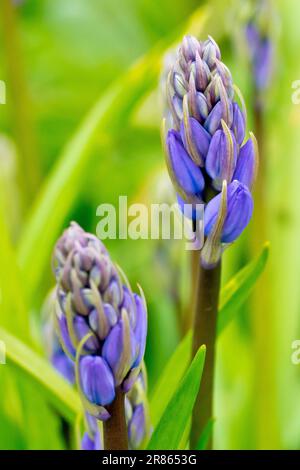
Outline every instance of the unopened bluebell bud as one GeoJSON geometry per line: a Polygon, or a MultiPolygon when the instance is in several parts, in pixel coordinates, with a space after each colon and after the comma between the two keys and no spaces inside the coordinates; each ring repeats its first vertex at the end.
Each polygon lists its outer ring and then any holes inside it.
{"type": "Polygon", "coordinates": [[[215,189],[220,191],[222,188],[223,180],[226,180],[228,184],[232,180],[237,160],[237,144],[233,132],[228,129],[224,122],[224,130],[218,130],[213,136],[209,148],[205,164],[206,171],[212,180],[212,184],[215,189]]]}
{"type": "Polygon", "coordinates": [[[84,393],[90,402],[103,406],[111,404],[115,397],[115,388],[114,377],[111,370],[105,361],[99,356],[85,356],[80,359],[79,365],[81,385],[84,393]]]}
{"type": "Polygon", "coordinates": [[[253,134],[251,134],[251,138],[248,139],[246,143],[242,146],[239,153],[239,157],[237,162],[234,174],[234,179],[239,181],[245,185],[251,190],[256,178],[258,165],[258,154],[257,143],[255,138],[253,134]]]}
{"type": "Polygon", "coordinates": [[[149,405],[146,397],[147,387],[147,380],[145,368],[143,367],[134,385],[126,397],[126,418],[127,422],[129,443],[131,449],[139,449],[150,438],[152,430],[150,419],[149,405]]]}
{"type": "Polygon", "coordinates": [[[101,437],[99,431],[98,431],[91,437],[86,431],[82,439],[81,446],[82,450],[94,451],[99,450],[103,450],[103,445],[101,439],[101,437]]]}
{"type": "Polygon", "coordinates": [[[188,198],[200,195],[204,188],[205,182],[201,170],[190,157],[184,147],[180,134],[174,130],[168,132],[167,140],[168,162],[173,182],[176,188],[178,193],[183,195],[187,200],[188,198]]]}
{"type": "Polygon", "coordinates": [[[56,306],[55,299],[55,290],[53,289],[46,298],[42,308],[43,342],[45,348],[45,352],[52,365],[57,371],[61,375],[70,383],[74,385],[75,379],[75,374],[74,363],[70,357],[74,352],[69,338],[67,334],[67,328],[66,323],[63,328],[65,340],[69,349],[68,354],[65,354],[57,335],[54,320],[54,311],[56,306]]]}
{"type": "MultiPolygon", "coordinates": [[[[253,210],[253,199],[248,187],[236,180],[235,180],[228,186],[227,193],[227,209],[224,223],[222,228],[221,237],[221,243],[231,243],[239,236],[248,224],[251,218],[253,210]]],[[[210,200],[205,210],[204,220],[205,224],[205,235],[209,236],[215,225],[218,215],[221,202],[221,193],[210,200]]]]}

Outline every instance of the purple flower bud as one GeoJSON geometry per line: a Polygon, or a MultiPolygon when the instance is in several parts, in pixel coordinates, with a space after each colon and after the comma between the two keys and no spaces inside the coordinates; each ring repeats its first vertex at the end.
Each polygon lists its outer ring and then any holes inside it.
{"type": "Polygon", "coordinates": [[[199,43],[193,36],[187,35],[183,38],[182,45],[182,51],[187,62],[188,61],[194,61],[196,56],[196,53],[201,54],[201,47],[199,43]]]}
{"type": "Polygon", "coordinates": [[[123,382],[134,363],[138,346],[133,332],[129,322],[128,315],[124,309],[122,312],[122,319],[113,327],[104,343],[102,351],[102,356],[113,371],[115,379],[116,386],[119,386],[123,382]]]}
{"type": "Polygon", "coordinates": [[[75,356],[75,350],[72,344],[68,330],[66,317],[65,316],[61,311],[60,313],[57,317],[60,335],[60,340],[62,343],[63,348],[73,357],[75,356]]]}
{"type": "Polygon", "coordinates": [[[75,376],[74,365],[73,361],[62,351],[64,350],[59,350],[61,351],[57,351],[52,355],[51,360],[51,362],[53,366],[69,383],[74,384],[75,380],[75,376]]]}
{"type": "Polygon", "coordinates": [[[129,439],[131,444],[134,449],[138,449],[140,446],[144,438],[145,420],[145,410],[143,405],[139,404],[134,410],[128,428],[129,439]]]}
{"type": "Polygon", "coordinates": [[[245,144],[241,148],[237,162],[236,168],[234,174],[234,179],[237,180],[245,185],[250,189],[251,189],[256,176],[258,162],[257,161],[257,156],[255,146],[255,144],[250,137],[245,144]]]}
{"type": "Polygon", "coordinates": [[[209,38],[209,39],[204,42],[203,55],[203,60],[207,63],[211,70],[215,67],[216,61],[216,59],[221,59],[221,55],[220,50],[218,46],[214,40],[210,37],[209,38]]]}
{"type": "MultiPolygon", "coordinates": [[[[91,329],[89,327],[85,318],[78,315],[74,317],[74,330],[78,340],[79,343],[87,334],[92,333],[91,329]]],[[[85,346],[85,350],[92,353],[97,351],[99,349],[100,345],[100,344],[97,338],[93,333],[92,336],[86,341],[85,346]]]]}
{"type": "MultiPolygon", "coordinates": [[[[231,243],[239,236],[248,224],[251,218],[253,210],[253,200],[251,194],[246,186],[238,181],[234,180],[228,187],[227,196],[227,211],[225,220],[222,231],[221,241],[224,243],[231,243]]],[[[208,236],[213,228],[217,218],[221,200],[221,194],[217,194],[207,205],[204,213],[205,235],[208,236]]]]}
{"type": "Polygon", "coordinates": [[[134,331],[136,342],[138,349],[137,357],[135,359],[132,367],[134,368],[140,365],[144,356],[146,344],[147,330],[147,314],[144,302],[140,296],[134,293],[134,298],[136,306],[136,323],[134,331]]]}
{"type": "Polygon", "coordinates": [[[212,179],[213,185],[215,189],[220,190],[222,189],[222,183],[225,179],[228,183],[231,182],[233,176],[237,158],[237,147],[234,135],[229,130],[226,132],[222,130],[217,130],[213,136],[210,144],[205,164],[205,167],[208,174],[212,179]]]}
{"type": "Polygon", "coordinates": [[[186,151],[184,147],[179,133],[174,130],[168,132],[167,143],[169,159],[172,172],[175,176],[176,181],[174,183],[179,186],[180,190],[181,191],[188,196],[191,195],[196,195],[200,194],[204,187],[204,179],[200,169],[192,160],[186,151]]]}
{"type": "Polygon", "coordinates": [[[113,375],[108,365],[105,360],[98,356],[85,356],[80,359],[79,367],[80,373],[80,379],[83,392],[89,401],[94,404],[104,406],[109,404],[115,399],[115,387],[113,375]]]}
{"type": "Polygon", "coordinates": [[[93,437],[94,438],[90,437],[88,433],[84,433],[82,440],[81,445],[82,450],[94,451],[95,450],[103,450],[103,446],[101,440],[100,434],[98,430],[97,431],[93,437]]]}
{"type": "Polygon", "coordinates": [[[219,100],[216,105],[213,108],[206,120],[204,124],[205,129],[212,135],[221,127],[221,121],[223,117],[223,108],[222,104],[219,100]]]}
{"type": "Polygon", "coordinates": [[[197,204],[193,204],[187,203],[177,194],[177,200],[179,208],[184,216],[188,218],[189,219],[196,221],[196,220],[200,220],[203,214],[203,208],[202,210],[203,205],[199,201],[197,204]]]}
{"type": "Polygon", "coordinates": [[[200,161],[204,161],[206,157],[209,148],[211,137],[209,133],[199,124],[197,120],[192,117],[188,119],[189,129],[187,130],[184,125],[184,121],[182,121],[180,131],[182,140],[187,151],[191,153],[190,149],[188,144],[190,139],[194,144],[200,161]],[[185,134],[190,131],[190,135],[187,141],[185,134]]]}
{"type": "Polygon", "coordinates": [[[236,141],[237,141],[238,145],[242,144],[245,137],[245,118],[237,103],[233,103],[233,120],[232,129],[234,133],[236,141]]]}
{"type": "Polygon", "coordinates": [[[208,66],[205,61],[201,59],[199,55],[196,55],[195,68],[195,83],[197,90],[203,92],[206,88],[209,83],[211,76],[210,70],[208,66]]]}

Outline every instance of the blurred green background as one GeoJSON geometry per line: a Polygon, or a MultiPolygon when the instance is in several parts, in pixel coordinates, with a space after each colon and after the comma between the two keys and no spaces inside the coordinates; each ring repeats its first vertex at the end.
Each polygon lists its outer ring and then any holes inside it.
{"type": "MultiPolygon", "coordinates": [[[[243,30],[251,8],[250,2],[238,0],[159,0],[25,0],[12,9],[10,0],[1,0],[0,77],[6,84],[6,104],[0,107],[0,325],[40,354],[44,354],[41,333],[41,310],[44,299],[54,282],[51,270],[51,251],[56,239],[71,220],[75,220],[86,230],[95,232],[98,220],[96,209],[102,202],[117,204],[119,195],[128,195],[129,202],[159,202],[171,197],[160,141],[159,131],[163,105],[160,77],[166,52],[180,41],[184,33],[190,32],[204,40],[209,33],[219,42],[224,62],[230,67],[235,82],[244,94],[248,110],[248,128],[253,129],[253,89],[249,61],[243,30]]],[[[297,244],[300,237],[299,158],[300,106],[292,103],[292,83],[300,78],[300,63],[298,58],[300,2],[296,0],[272,1],[272,24],[270,29],[275,48],[275,62],[272,80],[264,95],[264,178],[259,180],[263,187],[265,229],[259,236],[255,235],[255,219],[240,239],[225,255],[223,278],[227,279],[260,251],[265,239],[271,242],[268,268],[253,294],[218,341],[214,431],[216,448],[235,449],[273,448],[278,449],[300,448],[300,367],[291,362],[292,342],[300,337],[300,251],[297,244]]],[[[149,307],[149,334],[146,356],[150,393],[166,362],[181,338],[182,312],[189,316],[190,275],[188,254],[178,241],[110,240],[107,245],[113,257],[127,273],[132,285],[142,284],[149,307]]],[[[53,449],[66,447],[66,424],[32,379],[8,362],[0,366],[0,449],[53,449]]]]}

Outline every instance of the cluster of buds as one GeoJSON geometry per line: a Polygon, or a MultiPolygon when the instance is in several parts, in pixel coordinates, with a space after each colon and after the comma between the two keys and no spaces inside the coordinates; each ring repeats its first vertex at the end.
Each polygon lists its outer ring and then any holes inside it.
{"type": "MultiPolygon", "coordinates": [[[[204,203],[204,232],[206,239],[201,255],[202,264],[208,268],[215,266],[218,262],[225,246],[235,240],[249,223],[253,209],[253,202],[251,191],[257,172],[258,156],[256,139],[251,132],[249,139],[245,141],[246,121],[245,105],[239,90],[235,87],[229,70],[221,60],[221,54],[218,46],[211,37],[202,43],[192,36],[185,36],[178,50],[176,59],[168,75],[166,90],[170,119],[163,122],[163,139],[169,173],[178,196],[178,202],[181,207],[186,203],[195,205],[204,203]],[[242,107],[235,100],[235,93],[239,97],[242,107]]],[[[193,210],[191,214],[191,218],[197,218],[198,212],[193,210]]]]}
{"type": "MultiPolygon", "coordinates": [[[[142,363],[141,370],[132,388],[125,396],[125,410],[129,444],[131,449],[138,449],[145,442],[149,439],[151,432],[149,409],[147,394],[147,376],[144,362],[142,363]]],[[[45,351],[49,360],[58,373],[64,377],[72,386],[75,382],[75,366],[74,362],[63,350],[54,327],[54,319],[53,314],[56,308],[57,308],[55,290],[51,290],[44,303],[42,315],[43,317],[43,338],[45,346],[45,351]]],[[[103,450],[102,428],[97,419],[88,413],[85,413],[85,432],[82,438],[81,447],[84,450],[103,450]]]]}
{"type": "Polygon", "coordinates": [[[108,407],[114,400],[118,389],[126,393],[131,389],[139,375],[142,365],[145,348],[147,325],[147,315],[144,297],[133,293],[124,274],[111,260],[107,251],[101,241],[92,234],[87,233],[73,222],[56,244],[53,257],[54,270],[57,283],[55,311],[56,330],[64,352],[75,362],[76,381],[85,411],[94,418],[104,421],[110,418],[108,407]]]}

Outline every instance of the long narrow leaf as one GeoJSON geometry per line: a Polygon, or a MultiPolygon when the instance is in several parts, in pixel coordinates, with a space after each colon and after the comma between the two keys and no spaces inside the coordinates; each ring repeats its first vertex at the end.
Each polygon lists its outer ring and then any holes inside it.
{"type": "Polygon", "coordinates": [[[180,343],[171,357],[163,371],[158,382],[155,387],[151,400],[150,410],[151,408],[151,420],[154,428],[160,419],[163,412],[173,393],[176,389],[190,362],[190,354],[192,335],[190,331],[180,343]]]}
{"type": "Polygon", "coordinates": [[[206,346],[201,346],[191,364],[166,408],[151,438],[148,448],[150,450],[177,450],[183,434],[184,433],[194,405],[200,385],[205,358],[206,346]]]}
{"type": "Polygon", "coordinates": [[[269,243],[265,243],[261,254],[242,269],[225,285],[221,292],[218,319],[218,335],[223,331],[233,318],[239,308],[248,297],[257,280],[264,270],[268,258],[269,250],[269,243]]]}
{"type": "Polygon", "coordinates": [[[0,207],[0,286],[0,324],[8,328],[23,339],[28,340],[29,334],[29,325],[28,310],[25,304],[25,299],[23,293],[23,286],[20,277],[19,268],[16,261],[15,255],[3,216],[2,207],[0,207]]]}
{"type": "Polygon", "coordinates": [[[79,398],[77,394],[67,382],[41,357],[25,344],[2,328],[0,328],[0,340],[5,343],[6,351],[6,365],[0,367],[16,367],[21,371],[27,374],[32,380],[34,384],[38,386],[51,404],[69,421],[73,423],[77,415],[81,410],[81,406],[79,398]]]}

